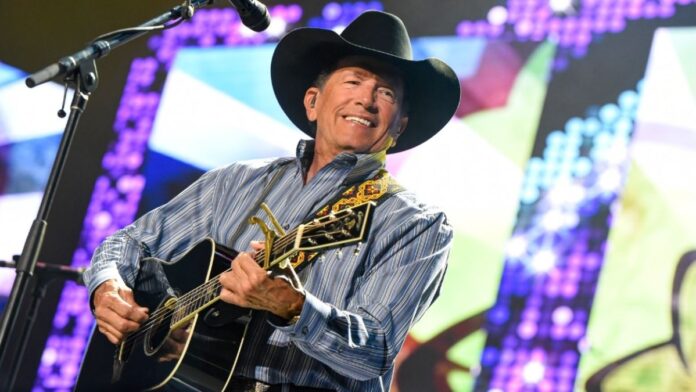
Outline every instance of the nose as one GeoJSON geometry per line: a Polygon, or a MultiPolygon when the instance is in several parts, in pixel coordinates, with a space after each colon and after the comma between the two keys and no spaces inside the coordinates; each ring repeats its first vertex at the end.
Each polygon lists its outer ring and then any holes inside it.
{"type": "Polygon", "coordinates": [[[377,91],[376,87],[370,86],[367,82],[358,90],[357,100],[359,104],[369,111],[376,111],[377,108],[376,103],[376,97],[377,91]]]}

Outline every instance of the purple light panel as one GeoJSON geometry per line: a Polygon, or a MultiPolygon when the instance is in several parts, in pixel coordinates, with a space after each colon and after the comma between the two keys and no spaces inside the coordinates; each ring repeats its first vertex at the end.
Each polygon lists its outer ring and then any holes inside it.
{"type": "Polygon", "coordinates": [[[505,263],[497,300],[488,317],[486,325],[488,336],[481,360],[481,371],[476,381],[476,390],[571,392],[573,388],[580,355],[586,344],[584,339],[589,315],[604,254],[613,207],[621,192],[628,165],[627,150],[633,128],[639,96],[636,91],[626,91],[619,96],[618,103],[603,105],[597,115],[570,119],[563,130],[552,131],[548,136],[543,158],[535,157],[529,161],[523,186],[520,214],[507,248],[505,263]]]}
{"type": "Polygon", "coordinates": [[[579,58],[585,56],[591,41],[609,33],[618,33],[624,30],[628,22],[643,19],[667,19],[674,15],[677,6],[696,3],[696,0],[629,0],[625,1],[607,0],[592,0],[566,1],[571,6],[562,10],[552,10],[552,0],[508,0],[507,6],[498,5],[491,8],[486,20],[472,21],[462,20],[457,27],[456,34],[465,37],[480,37],[501,38],[519,41],[537,41],[550,40],[556,42],[558,47],[554,69],[560,71],[566,68],[570,57],[579,58]]]}
{"type": "Polygon", "coordinates": [[[345,26],[362,13],[368,10],[383,10],[382,4],[378,1],[370,1],[368,2],[342,3],[330,2],[324,6],[321,17],[310,18],[307,25],[311,27],[323,28],[328,29],[332,29],[338,32],[342,31],[345,26]]]}

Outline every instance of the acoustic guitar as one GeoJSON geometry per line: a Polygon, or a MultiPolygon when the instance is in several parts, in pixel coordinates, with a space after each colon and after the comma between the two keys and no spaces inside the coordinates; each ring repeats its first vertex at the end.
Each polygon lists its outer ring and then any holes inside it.
{"type": "MultiPolygon", "coordinates": [[[[221,286],[216,276],[228,270],[237,252],[208,238],[199,243],[175,263],[165,263],[152,259],[143,260],[134,292],[136,302],[150,309],[150,317],[134,332],[129,335],[115,348],[98,330],[93,332],[85,354],[75,390],[82,391],[192,390],[211,391],[226,391],[234,371],[252,313],[248,310],[225,303],[219,297],[221,286]]],[[[266,248],[256,253],[255,260],[270,273],[281,273],[283,268],[300,269],[321,251],[363,241],[367,236],[373,203],[364,203],[309,221],[282,235],[269,235],[269,230],[258,218],[253,222],[261,225],[266,237],[266,248]]]]}

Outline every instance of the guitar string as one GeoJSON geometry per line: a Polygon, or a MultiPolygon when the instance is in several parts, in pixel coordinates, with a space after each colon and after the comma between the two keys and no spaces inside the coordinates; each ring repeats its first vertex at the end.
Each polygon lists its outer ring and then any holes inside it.
{"type": "MultiPolygon", "coordinates": [[[[144,334],[148,332],[155,324],[157,327],[156,333],[169,326],[161,322],[171,314],[189,305],[198,301],[203,297],[199,292],[204,291],[206,296],[218,290],[221,286],[218,279],[215,279],[220,275],[217,275],[205,283],[185,294],[176,302],[174,307],[166,307],[160,308],[154,312],[146,322],[134,333],[130,335],[124,340],[124,344],[134,343],[144,334]]],[[[275,244],[279,245],[283,248],[291,243],[294,239],[299,228],[295,228],[280,239],[275,244]]],[[[264,260],[265,249],[256,253],[255,260],[259,265],[264,260]]],[[[314,226],[319,222],[313,222],[305,225],[305,230],[309,232],[318,229],[314,226]]],[[[323,236],[332,233],[323,233],[304,237],[309,238],[323,236]]],[[[333,217],[323,224],[335,222],[340,219],[337,217],[333,217]]],[[[223,273],[231,271],[231,268],[223,271],[223,273]]],[[[336,231],[333,234],[340,232],[336,231]]],[[[211,300],[215,299],[214,296],[211,300]]]]}

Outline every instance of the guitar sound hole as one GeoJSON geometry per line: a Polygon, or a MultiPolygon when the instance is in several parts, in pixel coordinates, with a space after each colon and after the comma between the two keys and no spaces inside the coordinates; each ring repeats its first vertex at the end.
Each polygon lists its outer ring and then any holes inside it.
{"type": "MultiPolygon", "coordinates": [[[[162,316],[156,316],[148,320],[152,323],[148,329],[145,336],[144,347],[145,353],[149,356],[156,354],[164,344],[169,336],[172,314],[171,312],[163,312],[162,316]]],[[[165,307],[169,308],[172,306],[167,306],[165,307]]]]}

